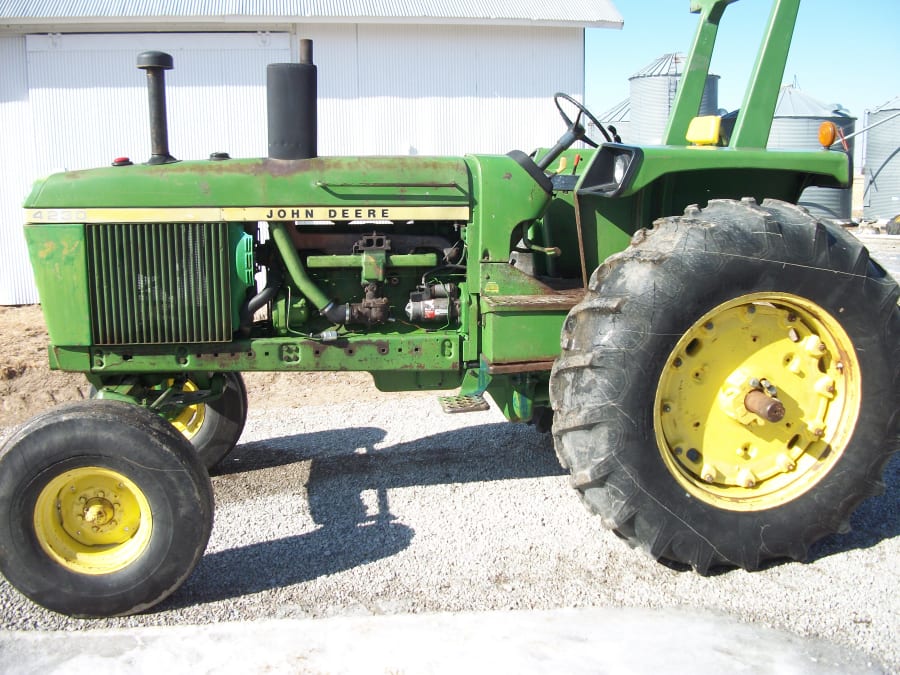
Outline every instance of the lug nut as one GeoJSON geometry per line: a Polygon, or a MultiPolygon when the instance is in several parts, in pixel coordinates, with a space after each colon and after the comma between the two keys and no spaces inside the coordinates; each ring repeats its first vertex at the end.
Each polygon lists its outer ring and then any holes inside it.
{"type": "Polygon", "coordinates": [[[747,489],[755,487],[757,482],[756,477],[752,472],[746,469],[743,469],[738,473],[737,480],[742,487],[747,489]]]}

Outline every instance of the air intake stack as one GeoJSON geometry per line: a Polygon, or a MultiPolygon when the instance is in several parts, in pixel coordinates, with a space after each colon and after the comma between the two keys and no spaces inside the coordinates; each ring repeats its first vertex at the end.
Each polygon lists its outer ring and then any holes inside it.
{"type": "Polygon", "coordinates": [[[165,82],[165,71],[173,68],[173,57],[167,53],[156,51],[148,51],[137,55],[137,67],[146,71],[147,78],[150,118],[151,140],[151,156],[147,163],[152,165],[176,162],[177,160],[169,154],[167,128],[165,82]]]}
{"type": "Polygon", "coordinates": [[[303,39],[300,43],[300,63],[268,64],[267,69],[268,156],[272,159],[292,160],[313,158],[317,156],[317,70],[313,62],[311,40],[303,39]]]}

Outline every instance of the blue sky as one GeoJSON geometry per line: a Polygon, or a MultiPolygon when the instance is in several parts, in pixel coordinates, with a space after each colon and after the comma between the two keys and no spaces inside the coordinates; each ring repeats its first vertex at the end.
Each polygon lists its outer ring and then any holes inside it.
{"type": "MultiPolygon", "coordinates": [[[[862,122],[864,110],[876,108],[900,94],[900,0],[804,0],[801,4],[783,83],[796,82],[805,93],[824,103],[840,103],[862,122]]],[[[585,55],[586,90],[585,102],[598,115],[629,96],[628,77],[665,53],[689,51],[696,26],[697,16],[689,12],[689,0],[613,0],[626,22],[623,30],[587,29],[585,55]]],[[[771,7],[771,0],[740,0],[727,8],[720,27],[711,71],[721,76],[719,84],[719,106],[731,110],[740,106],[744,90],[771,7]]]]}

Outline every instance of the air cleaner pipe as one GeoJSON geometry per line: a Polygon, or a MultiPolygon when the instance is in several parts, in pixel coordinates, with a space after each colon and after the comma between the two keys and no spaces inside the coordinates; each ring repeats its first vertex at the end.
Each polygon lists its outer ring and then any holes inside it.
{"type": "Polygon", "coordinates": [[[299,256],[287,229],[288,225],[284,222],[269,222],[269,228],[270,236],[275,243],[288,273],[293,283],[300,291],[318,309],[321,314],[334,323],[343,325],[348,319],[348,309],[346,305],[336,305],[334,301],[329,299],[316,285],[309,276],[299,256]]]}
{"type": "Polygon", "coordinates": [[[317,156],[317,69],[313,62],[311,40],[303,39],[300,43],[300,63],[274,63],[267,66],[268,155],[271,159],[288,160],[310,159],[317,156]]]}
{"type": "Polygon", "coordinates": [[[147,78],[151,136],[151,156],[147,163],[151,165],[169,163],[178,161],[169,153],[167,127],[165,80],[165,71],[173,68],[173,57],[165,52],[153,51],[147,51],[139,54],[137,58],[137,68],[145,70],[147,78]]]}

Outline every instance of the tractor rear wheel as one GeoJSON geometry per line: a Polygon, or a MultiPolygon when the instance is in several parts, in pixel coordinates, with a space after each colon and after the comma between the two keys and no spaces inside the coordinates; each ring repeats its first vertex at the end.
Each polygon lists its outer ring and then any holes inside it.
{"type": "Polygon", "coordinates": [[[651,230],[637,233],[628,249],[606,261],[593,275],[587,297],[571,311],[562,331],[563,354],[554,367],[550,382],[556,450],[588,506],[603,518],[604,524],[655,558],[688,565],[703,574],[718,566],[738,566],[752,571],[771,558],[805,559],[809,545],[826,534],[849,530],[849,515],[867,497],[882,491],[881,470],[896,447],[900,381],[900,289],[857,241],[837,227],[819,222],[799,207],[776,201],[716,201],[702,210],[689,206],[684,216],[660,219],[651,230]]]}
{"type": "Polygon", "coordinates": [[[213,496],[209,477],[189,443],[162,418],[142,408],[125,403],[99,400],[78,403],[47,411],[16,430],[0,451],[0,572],[29,599],[53,611],[78,617],[101,617],[130,614],[150,608],[178,588],[194,569],[206,546],[213,522],[213,496]]]}

